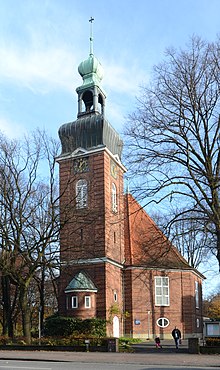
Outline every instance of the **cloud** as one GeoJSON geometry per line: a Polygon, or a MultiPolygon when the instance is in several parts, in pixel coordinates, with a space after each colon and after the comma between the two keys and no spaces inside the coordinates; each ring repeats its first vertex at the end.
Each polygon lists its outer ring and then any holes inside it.
{"type": "Polygon", "coordinates": [[[137,94],[139,90],[140,85],[148,81],[148,76],[146,72],[140,68],[137,64],[133,63],[133,65],[130,64],[125,66],[121,63],[117,62],[117,64],[110,64],[110,65],[106,63],[105,72],[104,82],[106,86],[110,89],[118,92],[119,93],[123,93],[127,95],[131,95],[133,96],[137,94]]]}
{"type": "Polygon", "coordinates": [[[77,66],[74,56],[68,50],[57,48],[43,49],[39,50],[33,49],[24,50],[12,47],[4,47],[0,46],[0,80],[4,81],[6,79],[10,80],[19,85],[30,89],[38,93],[46,93],[52,89],[57,88],[63,88],[72,92],[75,77],[74,70],[77,66]]]}
{"type": "Polygon", "coordinates": [[[21,125],[17,123],[13,122],[13,123],[5,118],[1,118],[0,116],[0,131],[5,135],[8,137],[12,138],[11,139],[20,137],[26,132],[25,128],[21,125]]]}
{"type": "MultiPolygon", "coordinates": [[[[42,48],[31,48],[25,49],[12,46],[14,45],[6,46],[0,45],[0,80],[4,81],[7,79],[20,86],[28,88],[35,92],[44,94],[55,88],[61,88],[72,92],[74,88],[81,84],[81,79],[77,71],[78,65],[82,58],[73,53],[64,47],[54,46],[42,48]]],[[[132,95],[136,94],[141,83],[148,78],[143,71],[135,65],[129,67],[117,64],[111,64],[105,63],[105,74],[103,84],[108,90],[115,91],[128,95],[132,95]]]]}

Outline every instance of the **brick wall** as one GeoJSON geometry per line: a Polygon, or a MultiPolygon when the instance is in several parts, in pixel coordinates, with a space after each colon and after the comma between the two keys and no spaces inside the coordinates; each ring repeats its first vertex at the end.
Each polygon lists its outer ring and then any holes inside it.
{"type": "MultiPolygon", "coordinates": [[[[201,288],[202,279],[198,272],[190,267],[185,260],[166,238],[152,220],[131,195],[123,196],[123,169],[115,162],[117,166],[117,176],[112,175],[110,169],[112,159],[108,152],[104,150],[89,156],[89,171],[81,174],[74,174],[73,167],[73,159],[60,162],[60,187],[62,196],[61,201],[61,220],[67,221],[61,232],[61,259],[63,264],[59,281],[59,309],[62,314],[77,315],[73,309],[66,309],[64,290],[75,274],[82,270],[87,273],[97,288],[98,292],[91,295],[93,304],[91,310],[82,310],[77,313],[81,317],[100,317],[108,320],[113,318],[114,314],[120,318],[120,334],[125,328],[125,334],[144,337],[159,335],[165,338],[170,338],[173,327],[178,326],[185,336],[200,335],[202,331],[201,288]],[[155,306],[155,288],[154,284],[155,276],[168,276],[169,282],[170,306],[155,306]],[[75,209],[75,183],[80,177],[87,180],[89,189],[88,208],[79,210],[75,209]],[[112,212],[112,182],[117,187],[117,212],[112,212]],[[198,281],[200,289],[200,306],[196,309],[195,300],[195,281],[198,281]],[[166,318],[170,321],[166,328],[160,328],[157,324],[158,318],[166,318]],[[124,311],[128,312],[129,316],[124,319],[124,311]],[[79,261],[85,260],[83,264],[79,261]]],[[[107,328],[109,336],[113,334],[113,329],[111,319],[107,328]]],[[[84,299],[84,292],[79,299],[84,299]]]]}
{"type": "MultiPolygon", "coordinates": [[[[73,159],[60,162],[60,191],[62,195],[60,206],[62,215],[60,218],[67,222],[61,231],[61,260],[67,264],[62,267],[59,283],[59,311],[63,314],[67,314],[71,316],[86,317],[94,316],[109,319],[113,314],[111,311],[113,307],[118,306],[120,319],[123,310],[122,289],[122,282],[121,269],[120,265],[124,259],[124,225],[123,170],[117,165],[117,176],[115,179],[110,172],[110,164],[113,159],[109,155],[105,150],[100,152],[91,154],[88,159],[89,161],[89,171],[75,175],[73,169],[73,159]],[[66,310],[66,295],[64,292],[65,288],[79,270],[86,271],[98,290],[94,296],[95,302],[92,310],[78,310],[70,309],[66,310]],[[88,199],[88,208],[79,210],[75,209],[75,187],[76,181],[82,178],[86,179],[88,183],[89,196],[88,199]],[[117,213],[112,212],[112,181],[116,185],[117,193],[117,213]],[[89,263],[89,259],[95,258],[108,258],[111,263],[93,262],[89,263]],[[84,259],[85,263],[79,266],[76,261],[84,259]],[[69,217],[64,220],[65,213],[69,217]]],[[[112,336],[112,324],[108,324],[108,331],[112,336]]],[[[80,299],[84,299],[82,293],[80,299]]],[[[122,331],[122,319],[121,321],[121,333],[122,331]]]]}
{"type": "Polygon", "coordinates": [[[172,330],[177,325],[185,337],[196,335],[201,336],[202,332],[202,317],[201,286],[202,280],[197,271],[191,268],[185,260],[164,236],[157,226],[131,195],[125,195],[125,247],[126,263],[125,278],[126,308],[130,314],[125,325],[127,336],[131,333],[135,336],[144,336],[148,337],[149,332],[152,338],[156,335],[163,337],[169,338],[172,330]],[[155,306],[155,276],[165,276],[169,278],[169,293],[170,301],[168,306],[155,306]],[[195,281],[198,281],[200,289],[200,303],[199,308],[196,308],[195,299],[195,281]],[[165,328],[160,328],[157,323],[158,318],[167,318],[170,324],[165,328]],[[200,326],[196,327],[199,319],[200,326]]]}

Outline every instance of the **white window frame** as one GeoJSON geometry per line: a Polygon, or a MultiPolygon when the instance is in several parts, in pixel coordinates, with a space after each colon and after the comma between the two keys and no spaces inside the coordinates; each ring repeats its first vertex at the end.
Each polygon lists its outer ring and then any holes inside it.
{"type": "Polygon", "coordinates": [[[85,296],[85,302],[84,300],[85,304],[85,308],[91,308],[91,296],[85,296]]]}
{"type": "Polygon", "coordinates": [[[88,206],[88,184],[86,180],[84,179],[79,179],[76,183],[76,208],[80,209],[85,208],[88,206]]]}
{"type": "Polygon", "coordinates": [[[112,211],[113,213],[117,213],[117,189],[115,183],[112,183],[112,190],[111,188],[112,192],[111,190],[112,198],[112,211]]]}
{"type": "Polygon", "coordinates": [[[157,326],[164,328],[168,326],[169,326],[169,320],[168,319],[164,317],[159,317],[161,318],[157,319],[157,326]],[[159,324],[160,319],[162,321],[162,325],[159,324]],[[166,321],[166,325],[165,323],[166,321]]]}
{"type": "Polygon", "coordinates": [[[168,277],[160,276],[156,276],[155,279],[155,305],[158,306],[168,306],[170,305],[169,288],[169,279],[168,277]]]}
{"type": "Polygon", "coordinates": [[[78,307],[78,297],[76,296],[72,296],[71,301],[71,305],[73,309],[79,308],[78,307]]]}
{"type": "Polygon", "coordinates": [[[195,300],[196,308],[199,308],[199,282],[197,281],[195,281],[195,300]]]}

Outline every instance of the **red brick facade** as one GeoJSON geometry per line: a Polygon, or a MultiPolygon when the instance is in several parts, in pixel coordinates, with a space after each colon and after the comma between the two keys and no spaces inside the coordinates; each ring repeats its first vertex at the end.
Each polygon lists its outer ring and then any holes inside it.
{"type": "Polygon", "coordinates": [[[98,317],[111,321],[107,328],[109,335],[115,335],[111,319],[116,315],[119,320],[119,335],[131,335],[135,337],[154,337],[157,333],[163,338],[169,338],[173,327],[178,326],[186,338],[192,335],[201,336],[202,330],[201,290],[202,276],[195,270],[190,267],[184,259],[165,237],[152,220],[140,206],[131,195],[123,195],[123,169],[120,163],[114,162],[118,166],[113,178],[111,171],[112,156],[106,149],[86,156],[88,160],[88,171],[74,174],[74,159],[70,158],[60,161],[60,190],[62,195],[60,204],[61,210],[61,219],[65,224],[61,231],[61,256],[62,268],[60,277],[59,298],[59,312],[64,315],[85,318],[98,317]],[[77,292],[65,293],[66,287],[76,274],[81,271],[85,272],[97,288],[97,292],[77,292]],[[169,285],[169,305],[155,305],[155,277],[166,277],[169,285]],[[76,182],[82,178],[87,180],[88,186],[88,206],[84,209],[76,209],[76,182]],[[116,184],[117,194],[117,212],[112,212],[112,183],[116,184]],[[78,295],[78,308],[72,308],[71,303],[72,295],[78,295]],[[87,295],[91,295],[91,308],[85,308],[84,300],[87,295]],[[158,326],[158,319],[168,319],[168,326],[164,327],[158,326]],[[199,301],[196,308],[195,287],[197,283],[199,301]]]}
{"type": "Polygon", "coordinates": [[[170,338],[171,328],[178,327],[182,332],[185,338],[195,335],[200,337],[202,334],[203,323],[202,322],[202,277],[199,272],[191,268],[180,254],[170,243],[161,232],[152,220],[140,206],[131,195],[125,195],[125,212],[127,217],[125,217],[125,254],[126,258],[125,279],[125,286],[132,293],[126,296],[125,305],[125,309],[133,314],[125,321],[125,329],[126,333],[130,332],[135,336],[142,336],[151,337],[159,334],[163,338],[170,338]],[[156,300],[155,277],[167,277],[169,288],[169,305],[157,305],[156,300]],[[169,324],[166,328],[158,326],[158,320],[164,318],[168,319],[169,324]]]}
{"type": "MultiPolygon", "coordinates": [[[[111,174],[110,164],[114,160],[107,151],[103,150],[88,157],[89,169],[86,173],[74,174],[74,159],[69,159],[60,161],[60,191],[62,195],[60,204],[61,212],[65,213],[66,221],[62,216],[61,219],[65,224],[61,231],[61,260],[63,267],[61,271],[60,282],[59,310],[63,315],[82,317],[80,318],[99,317],[108,320],[112,315],[112,307],[114,307],[116,302],[121,313],[123,309],[122,274],[124,255],[124,224],[123,171],[120,165],[117,168],[117,175],[115,179],[111,174]],[[72,309],[67,296],[64,292],[67,285],[77,272],[84,270],[87,273],[97,288],[98,291],[93,300],[94,304],[91,309],[72,309]],[[86,179],[88,184],[88,208],[76,210],[76,181],[82,178],[86,179]],[[112,183],[116,184],[117,194],[117,212],[112,212],[112,204],[111,193],[112,183]]],[[[86,292],[79,292],[81,302],[86,292]]],[[[113,334],[110,326],[108,334],[113,334]]],[[[67,295],[71,298],[71,293],[67,295]]]]}

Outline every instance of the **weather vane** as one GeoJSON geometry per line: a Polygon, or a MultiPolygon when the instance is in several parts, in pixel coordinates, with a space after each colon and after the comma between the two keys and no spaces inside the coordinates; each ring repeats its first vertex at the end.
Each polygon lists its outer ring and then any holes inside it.
{"type": "Polygon", "coordinates": [[[92,16],[89,20],[90,24],[90,55],[93,55],[93,31],[92,24],[94,20],[94,19],[92,16]]]}

